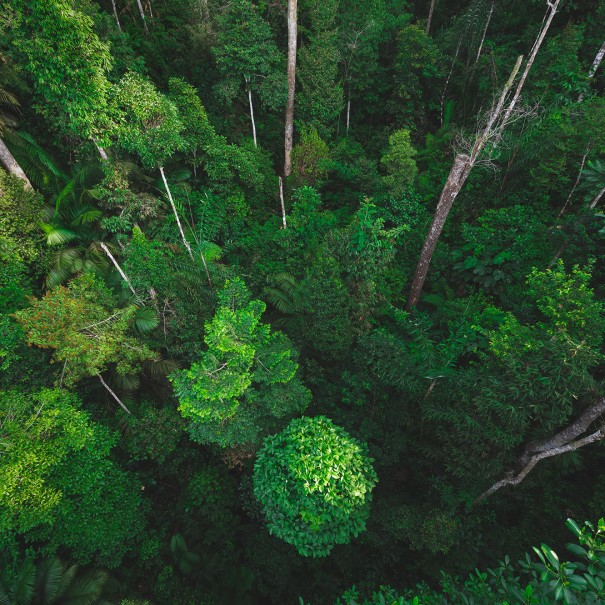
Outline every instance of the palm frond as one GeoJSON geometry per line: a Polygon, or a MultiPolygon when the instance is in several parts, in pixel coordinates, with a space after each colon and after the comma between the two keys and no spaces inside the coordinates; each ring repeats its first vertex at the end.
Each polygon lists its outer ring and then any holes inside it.
{"type": "Polygon", "coordinates": [[[70,242],[77,238],[77,234],[73,231],[67,228],[59,227],[46,223],[41,223],[41,227],[46,235],[47,244],[51,246],[60,245],[70,242]]]}
{"type": "Polygon", "coordinates": [[[139,307],[134,316],[134,324],[137,331],[141,334],[145,334],[154,330],[159,324],[160,320],[155,310],[149,307],[139,307]]]}
{"type": "Polygon", "coordinates": [[[64,567],[60,560],[56,558],[43,560],[38,565],[36,580],[36,593],[44,605],[54,603],[60,594],[63,587],[63,583],[64,567]]]}

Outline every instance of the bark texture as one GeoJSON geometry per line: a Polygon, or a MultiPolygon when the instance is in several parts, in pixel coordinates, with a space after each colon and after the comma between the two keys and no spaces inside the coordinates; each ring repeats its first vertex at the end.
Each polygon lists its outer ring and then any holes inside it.
{"type": "Polygon", "coordinates": [[[25,189],[30,190],[34,190],[28,178],[2,139],[0,137],[0,162],[5,169],[10,173],[23,181],[25,189]]]}
{"type": "Polygon", "coordinates": [[[186,238],[184,232],[173,198],[166,179],[163,167],[159,167],[159,168],[163,181],[172,209],[175,216],[179,231],[184,245],[192,261],[194,261],[194,259],[190,244],[186,238]]]}
{"type": "Polygon", "coordinates": [[[296,72],[297,34],[297,0],[288,0],[288,60],[287,65],[288,95],[285,118],[284,170],[284,176],[287,177],[291,175],[291,155],[293,143],[293,131],[294,111],[296,72]]]}

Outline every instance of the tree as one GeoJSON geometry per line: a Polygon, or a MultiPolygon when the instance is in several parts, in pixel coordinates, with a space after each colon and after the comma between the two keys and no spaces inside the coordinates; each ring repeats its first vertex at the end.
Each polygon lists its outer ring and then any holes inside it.
{"type": "Polygon", "coordinates": [[[228,103],[232,103],[243,84],[247,93],[254,144],[257,147],[257,136],[252,91],[257,91],[263,104],[272,110],[282,107],[285,101],[283,75],[281,68],[282,57],[274,41],[270,27],[260,14],[259,8],[249,0],[233,0],[217,18],[219,28],[217,34],[217,44],[213,49],[217,64],[222,76],[221,81],[215,88],[217,96],[228,103]]]}
{"type": "Polygon", "coordinates": [[[481,128],[468,153],[457,153],[446,182],[441,193],[431,225],[423,246],[413,279],[407,303],[408,310],[414,308],[418,303],[428,271],[432,256],[448,215],[457,196],[469,176],[470,172],[481,156],[485,148],[490,147],[492,152],[500,141],[504,130],[510,122],[524,85],[539,50],[559,6],[561,0],[547,1],[548,8],[546,17],[530,53],[512,98],[507,102],[509,92],[521,67],[523,57],[519,57],[497,102],[493,105],[486,119],[485,126],[481,128]]]}
{"type": "Polygon", "coordinates": [[[223,447],[239,445],[257,446],[263,436],[281,425],[282,421],[305,410],[310,401],[310,394],[297,377],[296,355],[288,338],[280,332],[272,332],[269,326],[259,321],[266,305],[258,300],[252,300],[243,282],[239,279],[229,280],[219,296],[218,308],[212,321],[206,324],[204,340],[208,348],[189,369],[174,372],[170,378],[180,404],[179,409],[184,417],[191,420],[189,431],[193,439],[202,443],[215,443],[223,447]]]}
{"type": "Polygon", "coordinates": [[[294,420],[280,433],[266,438],[256,460],[254,470],[254,493],[261,505],[270,532],[295,547],[300,555],[319,557],[328,555],[336,544],[345,544],[365,530],[372,490],[377,482],[377,477],[372,467],[372,461],[367,455],[365,447],[326,417],[319,416],[314,418],[305,417],[294,420]]]}
{"type": "Polygon", "coordinates": [[[295,93],[296,73],[297,35],[297,0],[288,0],[287,18],[288,28],[288,49],[287,68],[288,94],[285,118],[284,170],[284,177],[288,177],[291,173],[291,154],[293,142],[295,93]]]}
{"type": "MultiPolygon", "coordinates": [[[[157,355],[130,333],[131,327],[137,323],[137,314],[141,313],[134,304],[121,308],[116,308],[116,301],[111,292],[91,273],[84,273],[69,283],[68,287],[60,286],[48,292],[40,299],[32,299],[30,306],[14,314],[25,333],[26,343],[40,347],[54,349],[53,361],[62,364],[59,384],[73,385],[85,377],[97,377],[113,398],[127,411],[124,405],[102,378],[102,373],[114,364],[117,373],[121,375],[134,374],[139,370],[143,361],[155,359],[157,355]]],[[[147,326],[147,317],[143,315],[140,327],[152,328],[158,325],[157,317],[147,326]]]]}
{"type": "Polygon", "coordinates": [[[399,196],[406,192],[413,183],[418,171],[415,160],[416,152],[411,143],[409,130],[397,130],[389,138],[389,143],[387,148],[381,159],[381,163],[387,172],[384,181],[392,195],[399,196]]]}
{"type": "Polygon", "coordinates": [[[69,549],[75,558],[85,564],[94,558],[101,564],[116,566],[131,547],[136,535],[142,528],[140,488],[133,476],[119,469],[108,455],[117,442],[117,435],[101,425],[91,421],[89,414],[81,409],[81,403],[77,396],[61,389],[45,389],[28,394],[12,389],[0,393],[0,424],[2,428],[4,449],[0,462],[0,534],[3,546],[14,553],[18,536],[52,554],[60,547],[69,549]]]}
{"type": "Polygon", "coordinates": [[[182,241],[191,259],[194,260],[190,244],[185,235],[164,171],[164,163],[178,150],[182,149],[184,142],[181,136],[184,127],[175,104],[159,92],[150,81],[131,71],[124,76],[118,85],[115,97],[118,111],[125,113],[125,120],[118,129],[118,140],[124,149],[139,156],[144,167],[148,169],[155,168],[159,169],[173,213],[175,217],[182,241]]]}
{"type": "MultiPolygon", "coordinates": [[[[100,40],[94,31],[91,17],[73,7],[72,3],[67,0],[43,0],[27,1],[20,0],[12,3],[17,12],[15,46],[28,58],[25,67],[32,76],[37,99],[36,109],[59,133],[91,141],[96,144],[97,139],[107,139],[109,127],[107,109],[107,97],[110,85],[106,75],[112,64],[108,43],[100,40]]],[[[102,158],[107,157],[102,147],[97,147],[102,158]]]]}

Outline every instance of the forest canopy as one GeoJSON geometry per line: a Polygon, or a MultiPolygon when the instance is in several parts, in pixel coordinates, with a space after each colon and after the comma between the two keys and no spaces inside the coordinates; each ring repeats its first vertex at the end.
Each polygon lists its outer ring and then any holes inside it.
{"type": "Polygon", "coordinates": [[[129,605],[300,604],[305,605],[588,604],[605,602],[605,212],[605,1],[595,0],[0,0],[0,605],[129,605]]]}

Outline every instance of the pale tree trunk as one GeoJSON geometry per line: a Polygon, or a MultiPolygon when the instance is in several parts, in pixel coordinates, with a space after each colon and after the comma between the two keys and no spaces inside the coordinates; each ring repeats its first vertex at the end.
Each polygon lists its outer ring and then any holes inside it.
{"type": "Polygon", "coordinates": [[[586,160],[591,148],[590,144],[582,158],[579,171],[575,182],[568,196],[564,205],[559,213],[558,218],[560,218],[564,213],[567,207],[570,202],[582,176],[585,165],[586,160]]]}
{"type": "Polygon", "coordinates": [[[141,1],[142,0],[135,0],[137,1],[137,5],[140,13],[141,18],[143,22],[145,31],[148,35],[150,33],[149,32],[146,19],[141,1]]]}
{"type": "Polygon", "coordinates": [[[589,209],[593,210],[597,205],[601,199],[605,194],[605,188],[603,188],[594,198],[589,206],[589,209]]]}
{"type": "Polygon", "coordinates": [[[595,404],[583,412],[578,419],[565,429],[554,436],[529,444],[518,461],[519,471],[509,472],[505,478],[495,483],[475,500],[475,504],[485,499],[503,487],[520,484],[531,471],[541,460],[579,449],[587,445],[603,439],[605,435],[605,426],[601,426],[594,432],[584,437],[581,437],[594,422],[602,418],[605,413],[605,399],[601,399],[595,404]]]}
{"type": "MultiPolygon", "coordinates": [[[[605,43],[604,41],[596,55],[594,60],[589,71],[588,78],[589,81],[593,79],[601,63],[605,57],[605,43]]],[[[583,99],[584,95],[580,93],[578,100],[580,103],[583,99]]]]}
{"type": "Polygon", "coordinates": [[[469,174],[488,142],[492,141],[493,149],[497,146],[507,125],[510,121],[527,77],[556,12],[561,0],[547,0],[548,12],[543,25],[535,41],[524,69],[513,95],[505,110],[504,106],[515,79],[522,63],[523,57],[519,57],[515,66],[504,88],[497,104],[489,114],[486,126],[475,140],[470,155],[458,154],[441,194],[432,224],[424,244],[413,279],[406,307],[410,311],[417,305],[426,279],[433,252],[453,203],[465,182],[469,174]]]}
{"type": "Polygon", "coordinates": [[[431,0],[431,4],[430,5],[428,18],[425,32],[427,36],[428,35],[430,31],[432,20],[434,9],[436,2],[436,0],[431,0]]]}
{"type": "Polygon", "coordinates": [[[160,166],[159,168],[163,181],[166,190],[173,212],[175,216],[178,227],[183,243],[191,259],[191,260],[195,262],[194,259],[190,244],[189,243],[185,236],[182,226],[174,201],[166,179],[163,167],[160,166]]]}
{"type": "Polygon", "coordinates": [[[119,19],[117,10],[115,0],[111,0],[113,10],[118,29],[121,33],[122,30],[121,25],[119,19]]]}
{"type": "Polygon", "coordinates": [[[484,43],[494,9],[495,1],[493,1],[490,8],[484,30],[483,31],[482,38],[478,50],[475,62],[476,63],[479,61],[484,43]]]}
{"type": "Polygon", "coordinates": [[[119,264],[105,243],[101,241],[100,246],[108,257],[124,281],[128,286],[130,290],[136,299],[140,301],[140,299],[135,290],[131,282],[128,277],[119,264]]]}
{"type": "Polygon", "coordinates": [[[96,374],[103,386],[108,392],[115,401],[130,415],[132,415],[130,411],[126,406],[109,386],[104,380],[100,374],[96,374]]]}
{"type": "Polygon", "coordinates": [[[283,185],[283,181],[282,176],[278,177],[279,181],[279,190],[280,200],[282,215],[282,220],[283,228],[286,229],[287,227],[284,194],[283,185]]]}
{"type": "Polygon", "coordinates": [[[0,162],[9,173],[24,181],[24,188],[27,190],[34,190],[28,178],[2,139],[0,137],[0,162]]]}
{"type": "Polygon", "coordinates": [[[589,73],[589,79],[592,79],[595,75],[599,67],[605,56],[605,41],[600,48],[591,66],[589,73]]]}
{"type": "Polygon", "coordinates": [[[93,138],[93,142],[102,160],[104,161],[108,160],[108,156],[104,148],[100,147],[97,142],[93,138]]]}
{"type": "Polygon", "coordinates": [[[288,94],[285,118],[284,170],[284,176],[287,177],[291,175],[291,155],[293,144],[293,131],[294,109],[295,93],[296,71],[297,36],[297,0],[288,0],[288,55],[287,66],[288,94]]]}
{"type": "Polygon", "coordinates": [[[489,115],[486,127],[476,139],[470,156],[462,153],[456,155],[452,168],[440,196],[430,229],[425,240],[415,272],[406,306],[408,310],[413,309],[418,303],[424,284],[435,248],[454,201],[462,188],[471,170],[478,159],[483,149],[494,133],[497,121],[502,113],[505,101],[521,65],[522,57],[519,57],[515,66],[502,92],[498,102],[489,115]]]}
{"type": "Polygon", "coordinates": [[[255,123],[253,102],[252,97],[252,93],[250,83],[250,78],[246,76],[247,91],[249,103],[250,116],[251,120],[252,129],[254,146],[257,147],[257,140],[256,127],[255,123]]]}
{"type": "Polygon", "coordinates": [[[443,126],[444,115],[445,101],[446,94],[451,76],[452,76],[456,61],[458,57],[462,40],[462,36],[458,42],[456,50],[454,57],[452,61],[451,67],[445,82],[444,89],[441,98],[441,125],[443,126]]]}
{"type": "Polygon", "coordinates": [[[348,96],[347,102],[346,123],[346,131],[347,137],[349,133],[350,119],[351,97],[351,90],[350,85],[349,83],[348,96]]]}

